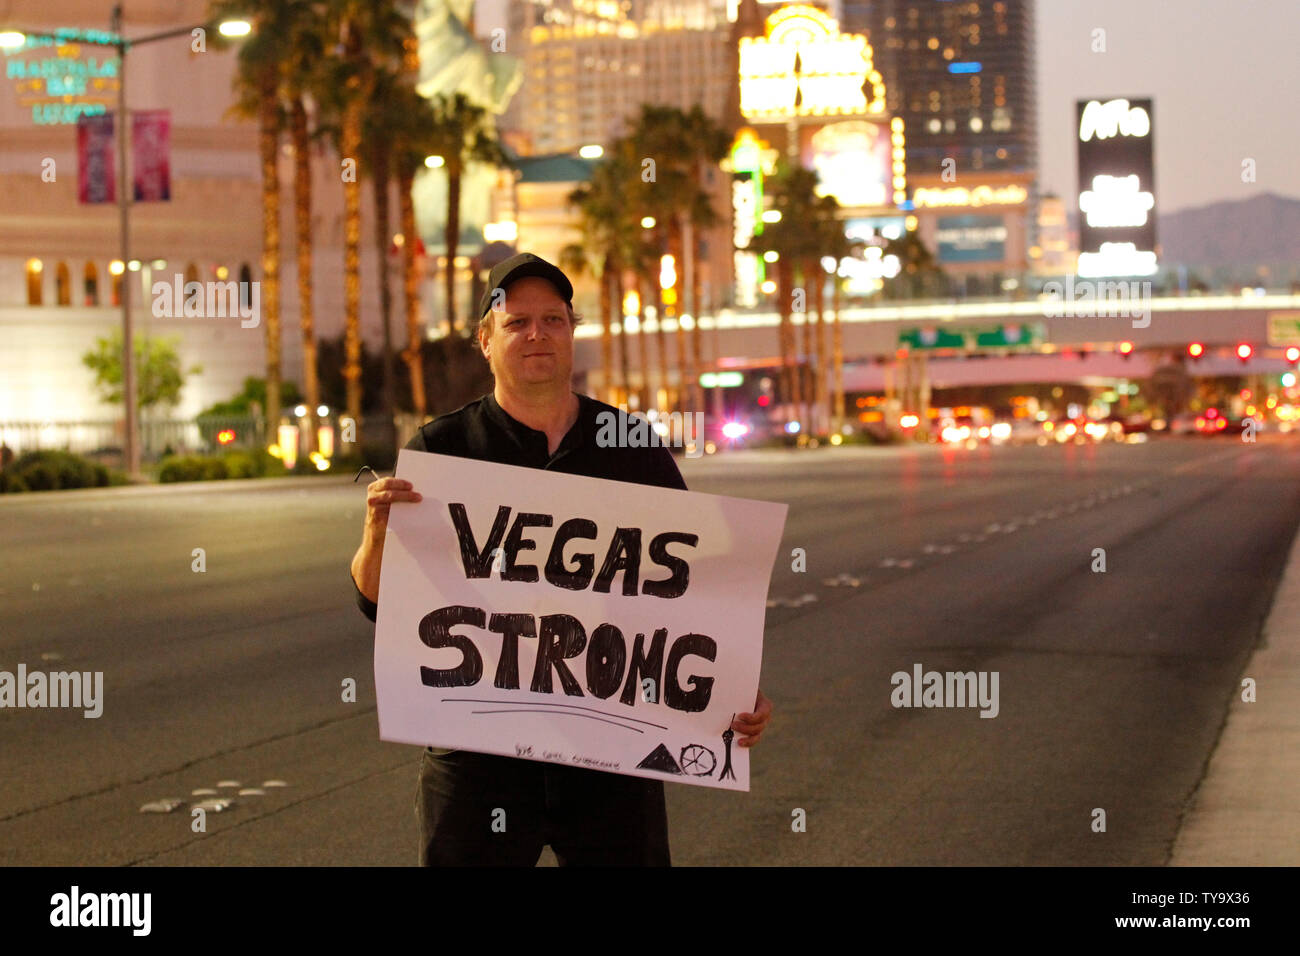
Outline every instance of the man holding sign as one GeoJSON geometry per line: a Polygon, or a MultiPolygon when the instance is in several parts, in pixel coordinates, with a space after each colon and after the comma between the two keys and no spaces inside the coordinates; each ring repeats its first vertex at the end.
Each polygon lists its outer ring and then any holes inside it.
{"type": "Polygon", "coordinates": [[[771,717],[771,703],[757,689],[766,588],[786,506],[686,493],[685,484],[667,448],[608,441],[622,412],[571,390],[574,325],[571,283],[558,268],[533,255],[520,253],[491,270],[477,338],[496,380],[493,393],[423,426],[399,457],[397,476],[370,484],[364,537],[351,565],[359,607],[377,624],[375,660],[381,739],[446,746],[425,750],[417,801],[423,865],[534,864],[548,842],[561,864],[670,864],[663,780],[748,790],[748,754],[731,750],[756,744],[771,717]],[[643,485],[634,493],[610,482],[643,485]]]}

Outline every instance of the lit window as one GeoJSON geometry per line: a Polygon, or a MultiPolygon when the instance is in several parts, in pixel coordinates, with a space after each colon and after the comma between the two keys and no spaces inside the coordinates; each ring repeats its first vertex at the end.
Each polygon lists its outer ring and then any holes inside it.
{"type": "Polygon", "coordinates": [[[42,281],[43,277],[43,264],[40,259],[32,258],[27,261],[26,266],[28,305],[41,305],[43,301],[42,281]]]}
{"type": "Polygon", "coordinates": [[[70,271],[66,262],[60,261],[56,267],[56,303],[65,306],[71,305],[71,284],[70,271]]]}
{"type": "Polygon", "coordinates": [[[83,274],[83,304],[87,306],[99,306],[98,277],[97,268],[93,262],[87,262],[83,274]]]}

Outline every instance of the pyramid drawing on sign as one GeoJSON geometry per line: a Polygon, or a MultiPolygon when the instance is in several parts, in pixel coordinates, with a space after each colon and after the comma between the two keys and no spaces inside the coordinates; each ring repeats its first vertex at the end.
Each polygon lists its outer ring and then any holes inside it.
{"type": "Polygon", "coordinates": [[[667,773],[681,775],[683,772],[677,762],[664,744],[661,743],[636,766],[641,769],[649,769],[667,773]]]}

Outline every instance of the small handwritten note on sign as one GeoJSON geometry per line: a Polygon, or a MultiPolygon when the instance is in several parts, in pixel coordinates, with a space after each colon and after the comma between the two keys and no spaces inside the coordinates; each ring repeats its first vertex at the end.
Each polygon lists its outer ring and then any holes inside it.
{"type": "Polygon", "coordinates": [[[374,655],[380,736],[384,740],[532,759],[641,777],[748,791],[749,755],[729,729],[734,714],[754,710],[760,670],[767,589],[788,506],[401,450],[395,472],[423,495],[423,501],[393,506],[384,547],[374,655]]]}

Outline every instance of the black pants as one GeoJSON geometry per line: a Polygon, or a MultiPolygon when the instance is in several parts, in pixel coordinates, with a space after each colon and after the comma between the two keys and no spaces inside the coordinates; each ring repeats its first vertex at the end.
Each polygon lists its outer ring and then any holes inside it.
{"type": "Polygon", "coordinates": [[[420,828],[420,864],[427,866],[495,865],[500,866],[535,866],[544,846],[550,844],[560,866],[581,865],[670,866],[663,782],[556,764],[463,751],[437,752],[426,748],[422,758],[416,813],[420,828]]]}

